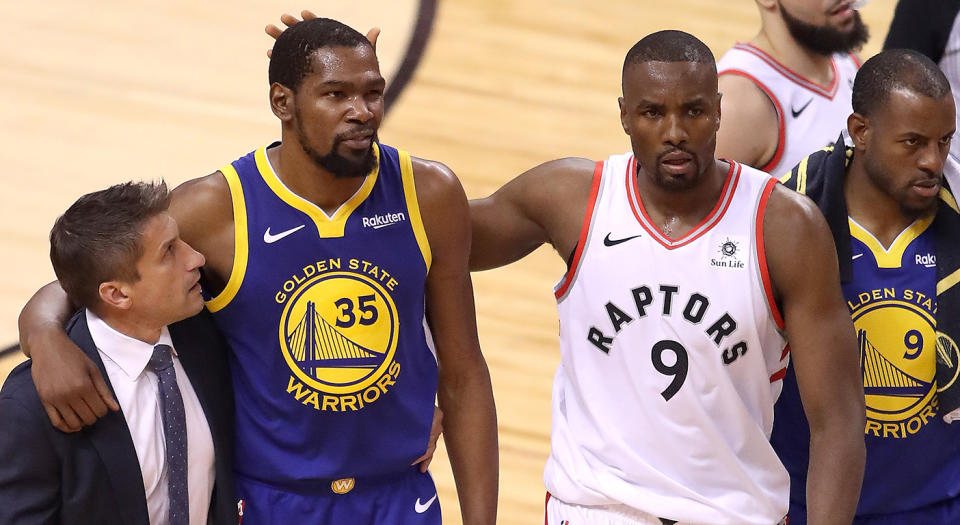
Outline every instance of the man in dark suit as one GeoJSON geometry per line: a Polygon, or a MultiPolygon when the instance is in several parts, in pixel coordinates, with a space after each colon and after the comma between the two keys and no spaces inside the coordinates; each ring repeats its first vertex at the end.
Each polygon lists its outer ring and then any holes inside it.
{"type": "Polygon", "coordinates": [[[169,197],[165,184],[126,183],[82,197],[59,218],[51,233],[51,258],[56,273],[73,303],[83,307],[68,323],[68,335],[98,367],[120,407],[80,432],[65,435],[51,426],[31,377],[31,361],[21,364],[9,375],[0,393],[0,523],[180,524],[237,523],[237,504],[233,492],[232,463],[233,402],[223,339],[203,308],[198,281],[204,258],[180,239],[176,223],[167,212],[169,197]]]}

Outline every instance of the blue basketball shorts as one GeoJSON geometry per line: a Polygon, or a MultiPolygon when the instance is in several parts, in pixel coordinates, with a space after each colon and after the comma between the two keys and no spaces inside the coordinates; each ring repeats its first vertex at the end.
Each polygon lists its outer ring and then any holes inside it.
{"type": "Polygon", "coordinates": [[[423,474],[413,466],[410,471],[390,478],[371,480],[348,478],[322,483],[311,483],[309,487],[299,488],[293,491],[271,485],[236,474],[236,485],[241,525],[287,525],[291,524],[316,525],[394,525],[441,525],[441,513],[436,488],[429,473],[423,474]]]}

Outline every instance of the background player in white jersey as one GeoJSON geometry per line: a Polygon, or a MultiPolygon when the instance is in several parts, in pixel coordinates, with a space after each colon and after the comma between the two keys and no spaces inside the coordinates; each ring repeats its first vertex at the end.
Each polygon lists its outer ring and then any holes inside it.
{"type": "Polygon", "coordinates": [[[737,44],[718,61],[720,91],[723,95],[723,121],[717,137],[717,156],[739,161],[778,176],[787,172],[808,154],[831,143],[845,126],[845,117],[851,113],[850,98],[854,78],[859,62],[851,53],[867,41],[868,32],[851,0],[756,0],[762,24],[759,33],[748,42],[737,44]]]}
{"type": "Polygon", "coordinates": [[[699,39],[678,31],[662,31],[643,38],[627,53],[622,76],[621,123],[631,140],[632,154],[614,156],[604,163],[572,158],[551,161],[527,171],[487,198],[470,203],[473,222],[472,269],[492,268],[518,260],[544,243],[550,243],[570,265],[556,292],[560,303],[562,361],[555,380],[551,454],[545,474],[548,523],[648,523],[775,524],[787,513],[787,475],[767,440],[785,358],[784,339],[790,343],[805,407],[813,429],[808,489],[813,523],[850,523],[862,477],[864,411],[853,330],[842,299],[829,229],[814,205],[754,169],[714,159],[721,104],[713,55],[699,39]],[[726,279],[743,287],[724,289],[726,279]]]}

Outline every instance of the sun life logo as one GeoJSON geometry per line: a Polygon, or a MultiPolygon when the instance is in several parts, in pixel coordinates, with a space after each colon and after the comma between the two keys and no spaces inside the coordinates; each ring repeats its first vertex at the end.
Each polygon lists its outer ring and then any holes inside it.
{"type": "Polygon", "coordinates": [[[740,252],[740,242],[731,238],[727,237],[724,241],[720,243],[717,249],[717,253],[720,259],[714,258],[710,258],[710,265],[714,267],[725,268],[744,268],[745,265],[738,255],[740,252]]]}

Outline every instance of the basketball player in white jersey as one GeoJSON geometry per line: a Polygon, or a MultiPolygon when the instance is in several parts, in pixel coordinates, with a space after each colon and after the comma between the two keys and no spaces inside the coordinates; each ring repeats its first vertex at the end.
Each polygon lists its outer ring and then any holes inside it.
{"type": "Polygon", "coordinates": [[[785,174],[807,155],[833,142],[846,125],[846,117],[853,111],[850,104],[853,82],[860,62],[851,52],[859,48],[868,39],[868,32],[854,6],[854,0],[756,0],[761,16],[761,31],[750,41],[736,44],[717,62],[720,78],[719,87],[723,97],[723,121],[717,137],[717,155],[750,165],[776,176],[785,174]]]}
{"type": "Polygon", "coordinates": [[[554,381],[550,456],[545,471],[547,524],[783,524],[788,508],[788,476],[769,443],[774,405],[788,360],[793,361],[812,431],[808,491],[812,523],[849,524],[857,502],[864,463],[864,407],[854,334],[841,294],[832,239],[824,219],[810,200],[784,189],[763,171],[714,158],[720,108],[715,61],[709,49],[692,35],[677,31],[660,31],[641,40],[627,53],[622,76],[621,121],[633,151],[598,162],[573,158],[550,161],[522,174],[489,197],[470,203],[473,222],[471,269],[493,268],[515,261],[549,242],[570,265],[557,287],[562,359],[554,381]]]}

